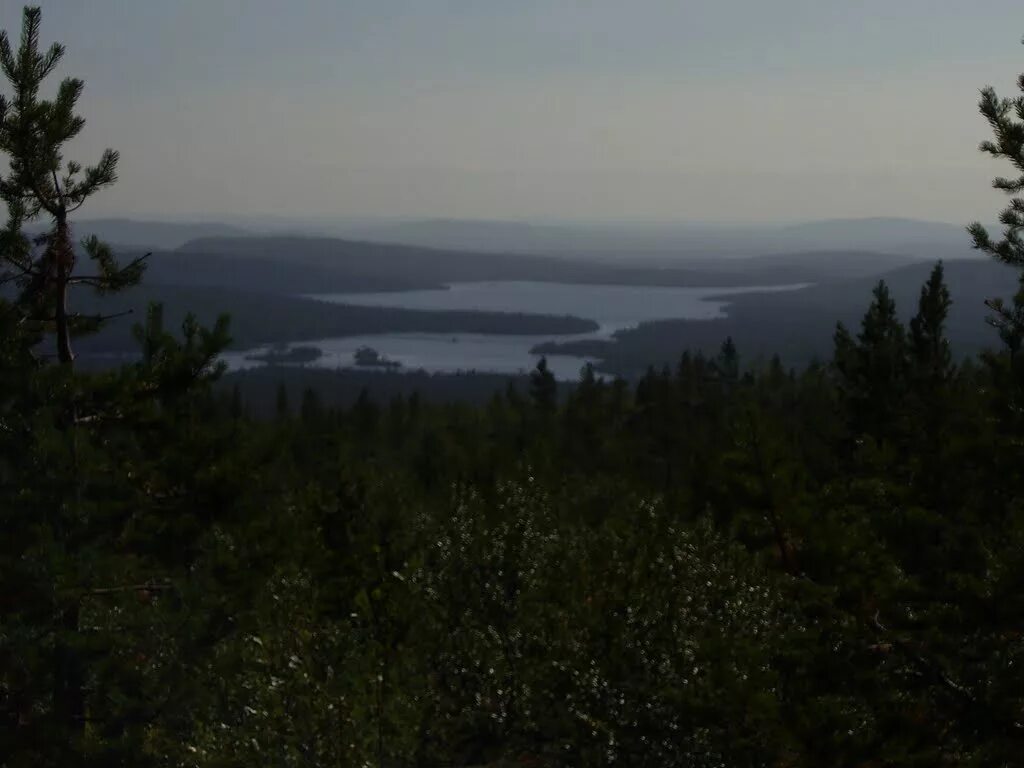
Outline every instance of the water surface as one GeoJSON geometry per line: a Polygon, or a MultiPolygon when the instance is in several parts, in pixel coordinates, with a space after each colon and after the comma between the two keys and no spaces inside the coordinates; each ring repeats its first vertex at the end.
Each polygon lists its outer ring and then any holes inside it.
{"type": "MultiPolygon", "coordinates": [[[[540,359],[529,350],[541,342],[610,338],[617,331],[649,321],[669,319],[711,320],[725,316],[730,296],[747,293],[766,293],[796,290],[804,285],[760,287],[696,288],[562,284],[525,281],[491,281],[453,284],[446,289],[377,293],[316,294],[308,298],[343,304],[438,311],[449,310],[504,312],[553,315],[572,315],[596,321],[600,327],[596,332],[583,334],[515,335],[481,334],[394,333],[335,338],[300,342],[305,345],[318,346],[325,354],[312,365],[328,368],[356,368],[352,354],[361,346],[371,346],[387,358],[402,363],[402,369],[435,372],[473,371],[512,374],[529,371],[540,359]]],[[[575,379],[588,358],[564,355],[548,355],[548,364],[558,379],[575,379]]],[[[254,350],[230,353],[224,357],[232,369],[262,365],[244,358],[254,350]]]]}

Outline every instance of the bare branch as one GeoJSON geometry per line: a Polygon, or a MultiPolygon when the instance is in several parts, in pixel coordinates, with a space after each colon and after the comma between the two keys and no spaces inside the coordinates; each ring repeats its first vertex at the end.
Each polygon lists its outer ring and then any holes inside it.
{"type": "Polygon", "coordinates": [[[89,321],[97,323],[101,323],[120,318],[134,314],[134,310],[130,309],[124,311],[107,315],[98,314],[94,315],[72,314],[69,319],[79,321],[89,321]]]}
{"type": "MultiPolygon", "coordinates": [[[[86,276],[79,276],[69,279],[68,284],[77,284],[88,285],[92,287],[102,287],[104,283],[109,282],[110,278],[100,275],[90,275],[86,276]]],[[[143,264],[152,254],[152,251],[134,259],[122,267],[118,267],[118,272],[125,272],[143,264]]]]}
{"type": "Polygon", "coordinates": [[[8,259],[5,264],[18,270],[22,274],[13,276],[13,278],[22,277],[37,277],[42,274],[42,270],[34,268],[31,264],[27,266],[13,259],[8,259]]]}

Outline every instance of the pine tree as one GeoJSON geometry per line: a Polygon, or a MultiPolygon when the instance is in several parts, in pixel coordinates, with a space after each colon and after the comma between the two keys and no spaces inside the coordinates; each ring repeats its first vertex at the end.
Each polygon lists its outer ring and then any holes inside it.
{"type": "Polygon", "coordinates": [[[952,374],[952,357],[949,343],[945,336],[945,324],[952,301],[944,280],[943,264],[939,262],[933,269],[927,282],[921,290],[917,314],[912,319],[910,325],[910,353],[913,375],[931,387],[937,387],[947,383],[952,374]]]}
{"type": "Polygon", "coordinates": [[[992,86],[982,89],[979,109],[993,131],[993,138],[980,143],[981,151],[995,158],[1008,161],[1017,175],[1009,178],[1000,176],[994,179],[993,187],[1011,196],[1010,204],[1001,212],[999,219],[1004,228],[1000,239],[993,238],[980,222],[975,222],[968,227],[975,248],[1006,264],[1017,267],[1021,270],[1017,288],[1009,304],[1001,297],[993,297],[985,303],[994,314],[988,320],[997,330],[1008,356],[1008,367],[1015,389],[1010,398],[1012,403],[1024,398],[1024,362],[1020,354],[1024,338],[1024,239],[1021,234],[1024,228],[1024,151],[1024,73],[1018,77],[1018,86],[1023,94],[1012,98],[1000,98],[992,86]]]}
{"type": "Polygon", "coordinates": [[[143,354],[137,363],[97,375],[75,371],[72,335],[96,329],[106,318],[76,314],[70,307],[71,289],[79,285],[107,294],[137,283],[143,272],[143,258],[120,268],[109,249],[92,237],[83,244],[96,273],[78,274],[70,218],[92,194],[114,182],[118,155],[106,151],[96,167],[85,169],[63,157],[66,143],[81,132],[84,122],[73,113],[83,83],[66,78],[52,101],[40,99],[40,88],[64,55],[60,45],[39,51],[40,10],[27,7],[18,51],[0,32],[0,66],[15,94],[0,100],[0,149],[9,159],[9,170],[0,180],[0,195],[8,206],[9,221],[0,238],[3,279],[20,288],[13,303],[0,301],[0,384],[0,526],[5,532],[0,554],[0,582],[19,585],[0,601],[0,755],[12,765],[65,765],[144,764],[153,744],[176,736],[156,724],[182,723],[178,702],[167,700],[172,680],[180,683],[175,700],[188,707],[188,687],[182,679],[213,617],[199,608],[202,541],[212,521],[230,507],[220,495],[234,486],[218,473],[230,464],[222,451],[230,439],[209,421],[210,383],[222,370],[215,360],[228,341],[225,317],[211,331],[186,318],[181,343],[163,330],[161,310],[154,306],[138,332],[143,354]],[[39,344],[48,337],[55,338],[58,365],[38,358],[39,344]],[[49,228],[32,241],[22,229],[44,217],[49,228]]]}
{"type": "Polygon", "coordinates": [[[230,405],[229,409],[232,418],[237,421],[241,420],[245,414],[245,408],[240,387],[237,383],[232,386],[230,405]]]}
{"type": "Polygon", "coordinates": [[[867,434],[879,440],[893,437],[900,432],[907,371],[907,351],[906,332],[897,315],[895,304],[884,281],[880,281],[873,291],[873,300],[862,320],[860,332],[855,341],[841,323],[836,329],[834,363],[840,376],[844,397],[850,410],[851,424],[854,434],[867,434]]]}
{"type": "Polygon", "coordinates": [[[548,415],[555,411],[557,404],[557,382],[548,367],[546,357],[542,357],[530,377],[530,395],[534,406],[538,413],[548,415]]]}
{"type": "Polygon", "coordinates": [[[917,410],[914,432],[927,438],[927,442],[934,443],[940,430],[940,423],[949,412],[949,403],[945,401],[955,373],[950,344],[945,334],[945,324],[952,301],[944,281],[943,267],[941,262],[934,267],[926,284],[921,289],[917,312],[910,322],[908,382],[913,405],[917,410]]]}
{"type": "MultiPolygon", "coordinates": [[[[1024,191],[1024,95],[1013,98],[999,98],[992,87],[985,87],[978,108],[988,122],[994,134],[993,138],[981,143],[980,150],[996,158],[1009,161],[1019,175],[1015,178],[997,177],[993,182],[993,187],[1012,196],[1018,195],[1024,191]]],[[[1000,213],[1000,222],[1004,227],[1002,239],[996,240],[992,238],[985,227],[979,222],[972,223],[968,229],[972,236],[975,248],[989,254],[998,260],[1009,265],[1024,268],[1024,240],[1021,236],[1021,231],[1024,227],[1024,198],[1013,197],[1009,206],[1000,213]]],[[[999,315],[997,322],[1007,322],[1014,324],[1012,320],[1003,314],[1001,302],[993,300],[992,307],[999,315]]],[[[1024,74],[1017,79],[1020,90],[1024,93],[1024,74]]]]}
{"type": "Polygon", "coordinates": [[[290,410],[288,392],[284,382],[278,383],[275,399],[275,412],[278,419],[286,419],[290,414],[290,410]]]}
{"type": "MultiPolygon", "coordinates": [[[[96,166],[84,169],[76,162],[64,160],[65,145],[81,132],[85,123],[74,111],[83,88],[83,81],[68,77],[60,83],[53,101],[40,98],[41,88],[63,58],[64,47],[56,43],[43,52],[40,48],[41,9],[31,6],[24,9],[20,45],[15,51],[6,33],[0,31],[0,66],[13,95],[0,97],[0,150],[8,156],[10,170],[0,181],[0,194],[8,209],[8,224],[0,235],[0,263],[4,268],[4,281],[13,281],[20,290],[15,307],[22,323],[29,327],[33,342],[52,330],[55,336],[58,359],[69,375],[74,358],[71,343],[72,333],[97,327],[104,317],[83,317],[70,311],[70,286],[87,285],[101,291],[114,291],[138,282],[142,273],[142,259],[120,269],[108,248],[92,237],[82,245],[97,268],[97,275],[75,275],[76,257],[69,218],[93,194],[116,181],[117,153],[107,149],[96,166]],[[32,241],[23,233],[23,226],[42,217],[48,218],[49,228],[32,241]]],[[[59,601],[59,624],[53,654],[53,686],[52,711],[56,731],[73,743],[84,729],[86,679],[80,646],[80,601],[73,599],[59,601]]],[[[56,407],[58,433],[70,450],[54,498],[54,533],[62,545],[74,540],[83,511],[80,448],[81,436],[77,434],[80,393],[65,381],[67,396],[48,404],[56,407]]]]}
{"type": "Polygon", "coordinates": [[[951,483],[954,467],[950,458],[950,427],[954,410],[951,391],[956,373],[949,342],[945,335],[945,321],[952,303],[945,281],[941,262],[934,267],[928,280],[921,290],[917,313],[910,323],[907,419],[910,423],[908,439],[912,449],[909,457],[914,466],[913,473],[922,494],[933,506],[945,508],[955,497],[951,483]]]}
{"type": "Polygon", "coordinates": [[[717,370],[725,383],[730,385],[736,383],[739,378],[739,355],[735,344],[731,336],[726,338],[721,347],[719,355],[715,362],[717,370]]]}
{"type": "Polygon", "coordinates": [[[323,415],[323,408],[318,395],[311,387],[307,387],[303,392],[300,408],[300,417],[304,424],[311,427],[321,426],[323,415]]]}
{"type": "Polygon", "coordinates": [[[573,463],[590,471],[600,464],[604,453],[605,435],[609,425],[605,412],[605,383],[597,378],[592,364],[588,362],[582,367],[579,380],[576,387],[567,400],[563,416],[564,429],[562,436],[565,453],[573,458],[573,463]]]}
{"type": "Polygon", "coordinates": [[[25,8],[20,44],[15,52],[5,32],[0,32],[0,66],[14,95],[0,98],[0,148],[10,159],[10,173],[0,181],[0,195],[8,208],[8,223],[0,238],[0,258],[21,290],[18,304],[27,321],[54,332],[59,362],[69,365],[73,362],[72,334],[95,329],[108,318],[101,315],[84,316],[71,311],[69,290],[76,285],[89,286],[103,293],[120,290],[140,282],[146,256],[121,267],[108,247],[92,236],[81,244],[96,268],[95,274],[76,274],[77,257],[70,218],[92,195],[117,181],[118,153],[108,148],[95,166],[83,168],[81,164],[65,159],[66,145],[82,132],[86,122],[74,112],[85,83],[72,77],[62,80],[52,101],[40,98],[40,89],[59,64],[66,50],[59,43],[42,52],[39,39],[41,12],[36,6],[25,8]],[[21,228],[41,217],[47,219],[50,227],[31,242],[21,228]]]}

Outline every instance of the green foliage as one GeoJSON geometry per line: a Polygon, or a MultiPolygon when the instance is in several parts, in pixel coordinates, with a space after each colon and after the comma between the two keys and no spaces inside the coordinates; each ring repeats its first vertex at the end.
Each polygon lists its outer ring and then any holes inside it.
{"type": "Polygon", "coordinates": [[[546,357],[542,357],[531,375],[530,395],[534,406],[540,414],[549,414],[553,412],[557,404],[557,387],[555,377],[548,368],[546,357]]]}
{"type": "Polygon", "coordinates": [[[941,386],[950,379],[952,368],[952,355],[944,333],[946,318],[952,302],[943,278],[943,268],[940,262],[934,268],[927,283],[922,287],[918,310],[910,324],[910,351],[913,374],[930,386],[941,386]]]}
{"type": "Polygon", "coordinates": [[[13,94],[9,97],[0,95],[0,150],[9,157],[9,173],[0,180],[0,196],[8,208],[8,223],[0,238],[0,262],[6,269],[5,280],[13,280],[21,290],[17,304],[26,321],[33,323],[39,332],[52,331],[56,337],[57,353],[62,363],[72,363],[71,335],[96,331],[106,318],[101,315],[79,315],[70,310],[69,289],[75,285],[87,285],[102,293],[117,291],[140,282],[145,256],[121,268],[108,247],[91,237],[82,246],[98,272],[92,275],[76,273],[76,255],[68,216],[79,210],[92,195],[115,182],[118,154],[107,148],[96,165],[86,168],[64,157],[65,145],[80,134],[86,122],[74,112],[85,83],[69,77],[60,82],[54,100],[40,99],[42,84],[55,70],[64,55],[64,47],[56,43],[44,52],[40,50],[40,8],[25,8],[20,44],[15,51],[5,33],[0,31],[0,66],[13,94]],[[22,226],[42,216],[50,220],[50,228],[32,242],[22,233],[22,226]]]}
{"type": "Polygon", "coordinates": [[[906,333],[898,318],[895,305],[884,282],[880,281],[873,292],[873,300],[861,323],[861,330],[855,341],[841,324],[837,329],[835,339],[835,361],[841,380],[854,432],[866,434],[879,440],[889,437],[900,426],[908,370],[907,359],[906,333]]]}
{"type": "Polygon", "coordinates": [[[200,427],[215,406],[209,386],[221,370],[216,360],[227,341],[225,319],[210,331],[187,319],[180,342],[163,330],[159,308],[153,308],[138,334],[144,353],[140,363],[95,376],[74,371],[71,336],[96,329],[107,318],[70,312],[70,288],[85,284],[104,294],[132,285],[142,277],[142,258],[121,269],[108,248],[92,238],[83,245],[98,274],[77,274],[69,218],[93,193],[115,181],[117,154],[108,150],[94,168],[64,160],[64,145],[81,131],[85,122],[73,113],[83,83],[66,78],[52,101],[40,99],[39,91],[64,54],[60,45],[39,51],[40,10],[27,8],[18,50],[0,33],[0,65],[14,94],[0,100],[0,148],[9,158],[9,172],[0,181],[0,193],[8,207],[9,223],[0,240],[4,278],[21,288],[14,302],[0,302],[4,341],[0,351],[0,378],[5,383],[0,438],[0,507],[5,537],[0,553],[0,574],[11,587],[0,605],[0,752],[7,765],[139,765],[153,762],[182,729],[196,690],[187,673],[203,651],[206,634],[223,632],[208,599],[217,575],[207,570],[217,551],[212,542],[225,533],[232,491],[241,476],[224,475],[230,450],[224,431],[200,427]],[[32,242],[20,228],[42,214],[52,227],[32,242]],[[60,366],[42,363],[39,349],[52,332],[60,366]]]}
{"type": "MultiPolygon", "coordinates": [[[[2,188],[12,218],[0,245],[22,295],[0,307],[0,766],[422,766],[426,765],[919,766],[1017,764],[1024,740],[1024,592],[1024,371],[1019,354],[1024,300],[995,308],[1004,348],[977,361],[954,362],[944,333],[950,298],[939,264],[924,287],[907,330],[884,283],[877,285],[857,335],[839,326],[831,363],[787,372],[778,360],[745,369],[731,339],[714,359],[684,353],[675,369],[651,370],[636,383],[603,380],[587,365],[574,389],[560,390],[542,358],[524,396],[513,385],[483,405],[428,405],[419,395],[380,403],[366,390],[350,409],[332,410],[310,389],[294,415],[282,387],[273,420],[248,420],[242,391],[218,395],[218,356],[229,341],[226,318],[205,329],[189,315],[173,335],[157,305],[135,329],[140,361],[97,375],[76,371],[57,319],[75,279],[66,260],[67,213],[113,177],[114,154],[87,172],[62,159],[60,146],[83,126],[72,112],[82,83],[67,80],[52,103],[36,97],[63,50],[38,51],[39,12],[29,8],[18,52],[0,37],[0,62],[17,95],[2,111],[0,145],[12,160],[2,188]],[[45,211],[56,222],[36,253],[20,224],[45,211]],[[61,366],[41,361],[38,346],[56,326],[61,366]]],[[[987,91],[981,105],[997,136],[985,150],[1008,157],[1023,173],[1024,102],[1000,103],[987,91]]],[[[119,269],[109,250],[92,240],[84,245],[100,274],[80,281],[106,293],[140,279],[141,261],[119,269]]],[[[1015,201],[1002,244],[975,237],[998,257],[1024,266],[1015,201]]],[[[996,185],[1016,194],[1024,182],[999,180],[996,185]]]]}

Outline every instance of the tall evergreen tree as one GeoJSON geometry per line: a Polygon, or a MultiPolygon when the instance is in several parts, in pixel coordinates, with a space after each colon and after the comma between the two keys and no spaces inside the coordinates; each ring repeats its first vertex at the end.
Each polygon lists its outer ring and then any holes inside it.
{"type": "Polygon", "coordinates": [[[80,79],[66,78],[59,84],[54,100],[40,98],[41,88],[63,58],[65,50],[59,43],[41,51],[39,36],[42,11],[37,7],[25,8],[19,47],[15,51],[5,32],[0,32],[0,66],[13,94],[0,97],[0,150],[10,158],[10,172],[0,180],[0,194],[8,208],[8,224],[1,237],[0,258],[21,290],[18,304],[28,321],[54,332],[58,359],[65,365],[74,360],[71,338],[74,333],[94,329],[106,319],[101,315],[85,316],[74,312],[70,305],[70,288],[75,285],[87,285],[101,292],[115,291],[136,284],[142,276],[145,256],[120,267],[109,248],[93,236],[81,243],[95,267],[95,274],[76,274],[77,257],[70,216],[79,210],[92,195],[117,181],[118,153],[108,148],[95,166],[87,167],[65,158],[66,145],[81,133],[86,121],[74,111],[85,84],[80,79]],[[44,216],[49,227],[32,241],[22,232],[22,226],[44,216]]]}
{"type": "Polygon", "coordinates": [[[557,385],[554,376],[548,368],[546,357],[542,357],[530,377],[530,394],[532,402],[539,413],[547,415],[553,413],[557,405],[557,385]]]}
{"type": "Polygon", "coordinates": [[[945,324],[952,301],[944,280],[943,264],[939,262],[933,269],[927,282],[921,290],[917,314],[912,319],[910,325],[910,352],[913,376],[924,380],[930,386],[939,386],[948,381],[952,373],[952,357],[949,343],[945,335],[945,324]]]}
{"type": "Polygon", "coordinates": [[[993,297],[985,303],[994,312],[989,321],[997,330],[1008,354],[1008,363],[1015,390],[1013,399],[1020,399],[1024,390],[1024,363],[1020,354],[1024,338],[1024,225],[1024,147],[1024,73],[1018,77],[1018,86],[1023,95],[1002,99],[990,85],[982,90],[979,110],[991,127],[993,136],[979,145],[981,151],[997,159],[1008,161],[1017,175],[1010,177],[999,176],[993,180],[993,187],[1011,196],[1010,204],[1000,213],[999,220],[1003,227],[1002,237],[994,238],[980,222],[975,222],[968,227],[975,248],[1006,264],[1017,267],[1021,270],[1016,291],[1008,304],[1004,297],[993,297]]]}
{"type": "MultiPolygon", "coordinates": [[[[113,291],[138,282],[142,273],[142,259],[120,268],[108,248],[93,237],[82,244],[97,268],[97,275],[75,275],[76,255],[69,219],[94,193],[116,181],[117,152],[106,150],[97,165],[86,169],[64,157],[65,146],[83,130],[86,121],[74,112],[84,84],[80,79],[66,78],[59,84],[54,100],[43,99],[39,91],[63,58],[64,48],[59,44],[40,50],[41,9],[25,7],[19,47],[15,50],[5,32],[0,32],[0,65],[12,94],[0,96],[0,150],[8,156],[9,172],[0,179],[0,194],[8,209],[8,222],[0,237],[0,263],[5,269],[5,280],[14,282],[21,289],[15,306],[20,323],[31,329],[33,342],[53,332],[58,358],[64,369],[65,383],[48,406],[56,411],[57,438],[70,447],[53,496],[53,532],[60,546],[66,546],[79,535],[83,514],[82,439],[77,430],[82,395],[68,377],[74,358],[71,342],[73,332],[94,329],[104,319],[100,316],[84,317],[70,310],[70,287],[81,283],[102,291],[113,291]],[[48,220],[48,228],[32,241],[23,233],[23,226],[42,217],[48,220]]],[[[52,714],[56,731],[73,743],[84,729],[86,677],[80,647],[80,600],[74,598],[58,600],[59,627],[54,637],[52,714]]],[[[59,454],[53,457],[60,466],[59,454]]]]}
{"type": "Polygon", "coordinates": [[[321,422],[323,415],[323,409],[319,398],[315,391],[311,388],[307,387],[303,392],[300,408],[300,416],[303,423],[309,427],[316,427],[321,426],[321,422]]]}
{"type": "Polygon", "coordinates": [[[5,534],[0,551],[0,582],[19,586],[0,601],[0,756],[9,765],[141,765],[183,733],[180,708],[166,695],[175,679],[177,700],[184,704],[190,695],[183,676],[191,663],[186,649],[199,650],[210,614],[196,607],[204,542],[210,523],[226,508],[219,494],[230,487],[221,476],[227,442],[201,414],[211,403],[207,387],[220,371],[214,360],[227,342],[225,318],[210,332],[187,318],[181,343],[163,330],[161,311],[154,307],[138,333],[143,353],[140,362],[101,374],[78,373],[74,366],[72,335],[96,329],[106,318],[76,314],[70,307],[72,287],[84,286],[105,294],[132,285],[142,277],[143,258],[120,268],[109,249],[92,237],[82,245],[96,272],[79,274],[70,218],[93,193],[115,182],[117,154],[108,150],[95,167],[86,169],[64,158],[65,145],[81,132],[85,122],[73,112],[83,86],[81,80],[64,79],[52,101],[41,98],[40,90],[63,56],[62,45],[40,50],[40,10],[26,8],[18,50],[0,32],[0,65],[14,94],[0,99],[0,149],[8,158],[9,170],[0,180],[0,191],[10,218],[0,237],[0,267],[20,291],[12,303],[0,301],[0,380],[5,386],[0,409],[0,521],[5,534]],[[40,341],[55,340],[57,365],[37,359],[40,341]],[[22,227],[45,220],[44,234],[30,240],[22,227]]]}
{"type": "Polygon", "coordinates": [[[837,328],[835,338],[835,365],[840,375],[846,401],[850,410],[853,433],[869,434],[877,439],[891,437],[898,429],[901,421],[907,370],[906,332],[897,315],[895,304],[884,281],[880,281],[874,289],[872,303],[862,319],[860,332],[855,341],[841,323],[837,328]]]}
{"type": "Polygon", "coordinates": [[[287,389],[284,382],[280,382],[277,387],[275,399],[275,413],[279,419],[284,419],[288,417],[290,413],[290,408],[287,389]]]}
{"type": "Polygon", "coordinates": [[[723,380],[728,384],[734,384],[739,378],[739,355],[735,344],[731,336],[725,340],[721,346],[719,354],[716,360],[716,367],[723,380]]]}
{"type": "Polygon", "coordinates": [[[933,269],[927,282],[921,289],[917,312],[910,322],[907,413],[909,427],[907,436],[913,475],[922,498],[927,499],[932,508],[946,510],[956,499],[955,463],[952,457],[951,432],[955,407],[952,401],[956,372],[949,341],[945,334],[945,323],[952,301],[944,281],[943,267],[940,261],[933,269]]]}

